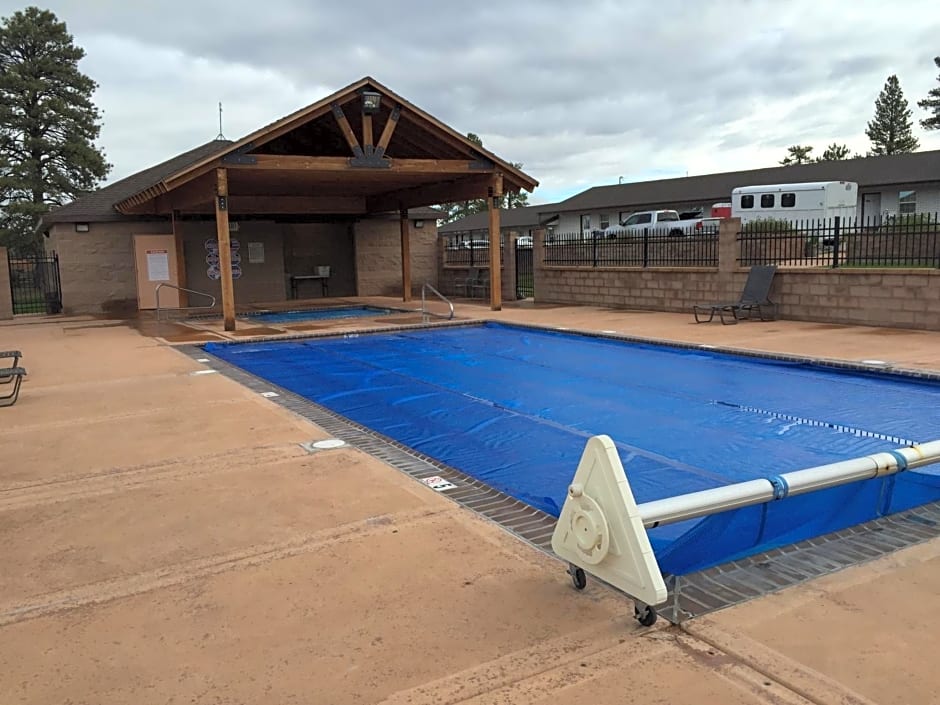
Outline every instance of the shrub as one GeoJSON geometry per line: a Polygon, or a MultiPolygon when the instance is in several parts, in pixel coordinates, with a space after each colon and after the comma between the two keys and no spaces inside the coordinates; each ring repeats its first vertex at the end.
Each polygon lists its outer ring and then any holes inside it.
{"type": "Polygon", "coordinates": [[[765,218],[767,219],[759,219],[750,221],[742,226],[741,232],[746,234],[767,233],[790,233],[795,229],[792,223],[783,219],[765,218]]]}

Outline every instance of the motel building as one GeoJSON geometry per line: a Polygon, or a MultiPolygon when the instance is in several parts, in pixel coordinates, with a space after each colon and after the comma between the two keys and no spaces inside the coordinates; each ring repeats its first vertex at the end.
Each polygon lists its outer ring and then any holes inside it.
{"type": "MultiPolygon", "coordinates": [[[[160,308],[202,307],[219,301],[226,330],[235,330],[235,311],[241,307],[323,297],[399,296],[408,302],[424,283],[438,283],[437,204],[485,197],[490,203],[489,229],[498,238],[501,212],[493,201],[503,193],[534,190],[537,181],[476,144],[368,76],[237,141],[217,139],[95,191],[46,215],[41,224],[47,252],[57,252],[63,312],[130,316],[160,308]]],[[[498,277],[490,291],[490,306],[497,311],[503,302],[498,277]]],[[[491,247],[491,271],[500,271],[500,247],[491,247]]]]}

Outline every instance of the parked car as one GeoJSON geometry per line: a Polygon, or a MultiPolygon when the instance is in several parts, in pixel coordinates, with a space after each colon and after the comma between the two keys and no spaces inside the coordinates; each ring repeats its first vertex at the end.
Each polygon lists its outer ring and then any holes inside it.
{"type": "Polygon", "coordinates": [[[484,249],[488,249],[489,245],[489,241],[485,239],[475,239],[471,240],[467,240],[451,244],[448,249],[456,250],[467,249],[479,250],[484,249]]]}
{"type": "Polygon", "coordinates": [[[633,213],[620,224],[609,226],[604,232],[604,236],[610,238],[622,237],[629,235],[641,235],[646,231],[652,234],[685,235],[693,234],[696,230],[696,226],[701,223],[702,219],[686,220],[681,220],[677,211],[673,210],[656,210],[654,211],[644,211],[633,213]]]}

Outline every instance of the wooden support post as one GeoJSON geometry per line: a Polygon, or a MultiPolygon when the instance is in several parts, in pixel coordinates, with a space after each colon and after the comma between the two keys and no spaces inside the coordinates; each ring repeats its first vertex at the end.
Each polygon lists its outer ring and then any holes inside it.
{"type": "Polygon", "coordinates": [[[410,247],[410,223],[408,217],[408,210],[401,206],[400,211],[401,258],[402,274],[402,296],[404,302],[409,302],[412,298],[410,247]]]}
{"type": "MultiPolygon", "coordinates": [[[[174,210],[171,213],[171,225],[175,243],[177,270],[177,285],[183,289],[187,287],[187,280],[183,238],[178,223],[178,211],[174,210]]],[[[188,297],[185,291],[179,290],[179,304],[180,308],[186,308],[188,305],[188,297]]]]}
{"type": "Polygon", "coordinates": [[[502,194],[502,173],[494,174],[487,201],[489,213],[490,288],[491,310],[496,311],[502,310],[502,286],[501,253],[500,210],[499,206],[502,194]]]}
{"type": "Polygon", "coordinates": [[[372,155],[373,149],[373,130],[372,115],[364,113],[362,115],[362,130],[363,134],[362,139],[362,146],[366,156],[372,155]]]}
{"type": "Polygon", "coordinates": [[[225,331],[235,331],[235,308],[232,269],[231,246],[229,229],[227,172],[225,168],[216,168],[217,192],[215,200],[215,211],[221,278],[221,285],[224,327],[225,331]]]}

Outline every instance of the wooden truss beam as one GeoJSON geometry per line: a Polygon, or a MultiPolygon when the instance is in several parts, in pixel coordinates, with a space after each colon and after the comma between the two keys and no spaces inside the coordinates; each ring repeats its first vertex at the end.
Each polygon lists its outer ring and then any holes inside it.
{"type": "MultiPolygon", "coordinates": [[[[367,213],[365,197],[292,196],[241,195],[237,194],[229,199],[229,214],[244,215],[293,215],[310,214],[363,215],[367,213]]],[[[212,203],[186,210],[190,213],[206,213],[212,211],[212,203]]]]}
{"type": "Polygon", "coordinates": [[[363,151],[349,122],[341,106],[335,103],[331,108],[334,117],[352,152],[355,157],[363,158],[363,151]]]}
{"type": "Polygon", "coordinates": [[[316,157],[297,155],[251,155],[242,162],[225,164],[227,168],[232,170],[259,171],[267,170],[288,171],[333,172],[339,171],[352,172],[394,172],[440,174],[492,174],[492,165],[486,163],[465,160],[417,159],[385,159],[383,166],[368,167],[355,164],[353,159],[345,157],[316,157]]]}
{"type": "Polygon", "coordinates": [[[380,157],[384,156],[384,154],[394,133],[400,117],[401,111],[401,107],[396,105],[394,109],[392,110],[383,130],[376,148],[376,155],[380,157]]]}
{"type": "Polygon", "coordinates": [[[443,181],[423,186],[397,190],[367,198],[367,208],[370,213],[395,211],[401,207],[408,208],[481,198],[485,198],[492,184],[492,174],[486,173],[449,181],[443,181]]]}

